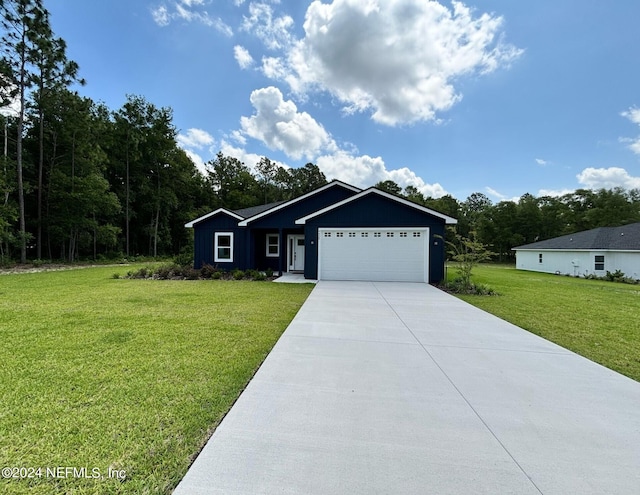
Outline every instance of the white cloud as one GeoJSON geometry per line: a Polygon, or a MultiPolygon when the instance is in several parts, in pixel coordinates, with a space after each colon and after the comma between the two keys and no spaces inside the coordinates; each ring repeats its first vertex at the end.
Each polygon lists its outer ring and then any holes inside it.
{"type": "Polygon", "coordinates": [[[165,4],[159,6],[151,9],[151,14],[154,21],[158,25],[162,27],[166,27],[175,19],[179,19],[188,22],[198,22],[210,27],[214,28],[222,34],[228,37],[233,36],[233,30],[222,19],[211,16],[203,7],[207,2],[204,0],[176,0],[168,3],[169,7],[165,4]]]}
{"type": "Polygon", "coordinates": [[[239,65],[241,69],[246,69],[252,66],[254,62],[254,60],[247,49],[237,44],[234,48],[234,54],[235,58],[239,65]]]}
{"type": "Polygon", "coordinates": [[[387,125],[437,120],[437,114],[448,109],[462,98],[453,85],[460,76],[492,72],[516,59],[523,51],[502,42],[502,18],[486,14],[478,16],[461,3],[453,1],[451,9],[435,1],[413,0],[335,0],[329,4],[315,0],[308,7],[304,23],[305,37],[295,42],[287,38],[290,26],[286,20],[280,25],[269,21],[273,16],[263,3],[246,24],[252,26],[262,23],[265,33],[257,33],[268,48],[285,47],[284,53],[278,65],[287,69],[264,73],[287,82],[294,92],[301,94],[313,90],[326,90],[343,103],[345,112],[371,111],[373,120],[387,125]]]}
{"type": "MultiPolygon", "coordinates": [[[[241,118],[241,130],[232,132],[231,137],[242,146],[246,146],[246,138],[251,137],[266,144],[269,148],[281,151],[293,159],[305,158],[316,163],[329,179],[336,178],[357,186],[366,187],[371,186],[380,181],[392,180],[402,187],[413,185],[425,195],[435,197],[441,197],[447,193],[440,184],[428,184],[407,167],[391,170],[387,169],[382,158],[365,155],[358,155],[356,150],[349,146],[341,148],[326,130],[306,112],[299,112],[297,106],[291,100],[284,100],[281,91],[273,86],[253,91],[250,100],[255,109],[254,116],[241,118]]],[[[224,143],[227,150],[232,151],[234,157],[246,156],[245,163],[254,162],[257,155],[247,154],[244,150],[224,143]]]]}
{"type": "Polygon", "coordinates": [[[579,183],[584,186],[591,189],[599,189],[603,188],[608,189],[619,187],[626,189],[631,189],[640,188],[640,177],[632,177],[625,169],[617,167],[601,168],[594,168],[590,167],[583,170],[577,177],[579,183]]]}
{"type": "Polygon", "coordinates": [[[325,129],[306,112],[298,112],[295,103],[289,100],[285,101],[280,90],[274,87],[268,87],[253,91],[250,100],[256,111],[251,117],[241,117],[241,123],[242,131],[245,135],[264,142],[269,148],[282,151],[294,159],[305,157],[309,159],[322,150],[335,148],[335,143],[325,129]]]}
{"type": "Polygon", "coordinates": [[[191,128],[186,131],[188,132],[178,134],[177,138],[177,143],[185,152],[194,163],[200,172],[204,174],[206,173],[205,159],[202,156],[201,152],[206,152],[211,157],[214,153],[215,140],[209,133],[203,130],[195,128],[191,128]]]}
{"type": "Polygon", "coordinates": [[[282,49],[288,47],[291,43],[292,37],[289,31],[294,23],[292,18],[287,15],[276,17],[271,6],[262,2],[252,2],[249,6],[249,16],[244,16],[242,29],[248,32],[255,34],[264,44],[268,49],[273,50],[282,49]]]}
{"type": "Polygon", "coordinates": [[[403,188],[410,185],[415,186],[423,195],[437,198],[448,194],[440,184],[427,184],[411,170],[407,168],[392,170],[387,170],[384,160],[380,157],[371,157],[367,155],[356,156],[344,150],[340,150],[334,153],[317,157],[316,163],[328,179],[338,179],[359,187],[370,187],[381,181],[392,180],[403,188]]]}
{"type": "Polygon", "coordinates": [[[551,163],[543,159],[537,158],[535,160],[537,164],[541,166],[545,166],[550,164],[551,163]]]}
{"type": "Polygon", "coordinates": [[[630,107],[627,111],[621,112],[622,116],[627,118],[632,122],[638,125],[640,125],[640,108],[634,107],[630,107]]]}
{"type": "MultiPolygon", "coordinates": [[[[635,124],[640,125],[640,108],[634,107],[630,107],[627,111],[621,112],[621,116],[626,118],[635,124]]],[[[640,136],[634,138],[621,138],[620,141],[627,144],[629,149],[631,149],[633,153],[640,155],[640,136]]]]}
{"type": "Polygon", "coordinates": [[[203,130],[195,128],[191,128],[187,130],[186,134],[178,133],[177,140],[178,144],[183,148],[190,148],[201,149],[207,146],[212,146],[214,143],[214,138],[207,132],[203,130]]]}
{"type": "Polygon", "coordinates": [[[163,5],[151,10],[152,17],[155,23],[162,27],[167,26],[170,22],[170,16],[168,11],[166,7],[163,5]]]}

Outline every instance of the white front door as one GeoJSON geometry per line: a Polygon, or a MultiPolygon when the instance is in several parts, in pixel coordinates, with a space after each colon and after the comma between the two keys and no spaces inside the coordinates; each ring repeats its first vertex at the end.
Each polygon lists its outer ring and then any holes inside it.
{"type": "Polygon", "coordinates": [[[304,235],[288,235],[288,271],[304,271],[305,245],[304,235]]]}

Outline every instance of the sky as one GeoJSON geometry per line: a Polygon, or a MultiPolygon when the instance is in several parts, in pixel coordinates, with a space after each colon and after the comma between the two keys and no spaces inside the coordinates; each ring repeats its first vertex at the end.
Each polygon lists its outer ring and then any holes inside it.
{"type": "Polygon", "coordinates": [[[517,0],[470,0],[466,2],[415,0],[166,0],[45,0],[55,35],[66,40],[69,58],[76,61],[87,84],[77,91],[117,111],[130,95],[141,95],[158,107],[172,107],[179,143],[202,171],[220,150],[252,167],[264,156],[286,167],[299,167],[309,162],[317,164],[325,175],[364,188],[384,180],[417,187],[424,195],[439,197],[449,193],[461,201],[478,191],[494,201],[515,200],[524,194],[559,195],[581,188],[640,188],[640,3],[636,0],[517,0]]]}

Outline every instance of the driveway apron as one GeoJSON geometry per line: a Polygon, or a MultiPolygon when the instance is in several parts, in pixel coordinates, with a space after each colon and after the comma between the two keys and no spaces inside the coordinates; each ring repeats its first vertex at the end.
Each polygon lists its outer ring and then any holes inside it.
{"type": "Polygon", "coordinates": [[[380,282],[320,282],[175,490],[174,494],[372,494],[376,493],[455,494],[640,494],[640,384],[463,302],[427,284],[380,282]]]}

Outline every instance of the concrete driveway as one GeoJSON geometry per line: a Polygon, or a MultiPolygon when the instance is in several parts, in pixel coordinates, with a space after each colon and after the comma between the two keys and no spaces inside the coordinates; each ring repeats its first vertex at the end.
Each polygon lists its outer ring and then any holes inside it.
{"type": "Polygon", "coordinates": [[[379,493],[454,494],[640,494],[640,384],[477,309],[426,284],[351,282],[320,282],[179,485],[175,494],[375,494],[379,493]]]}

